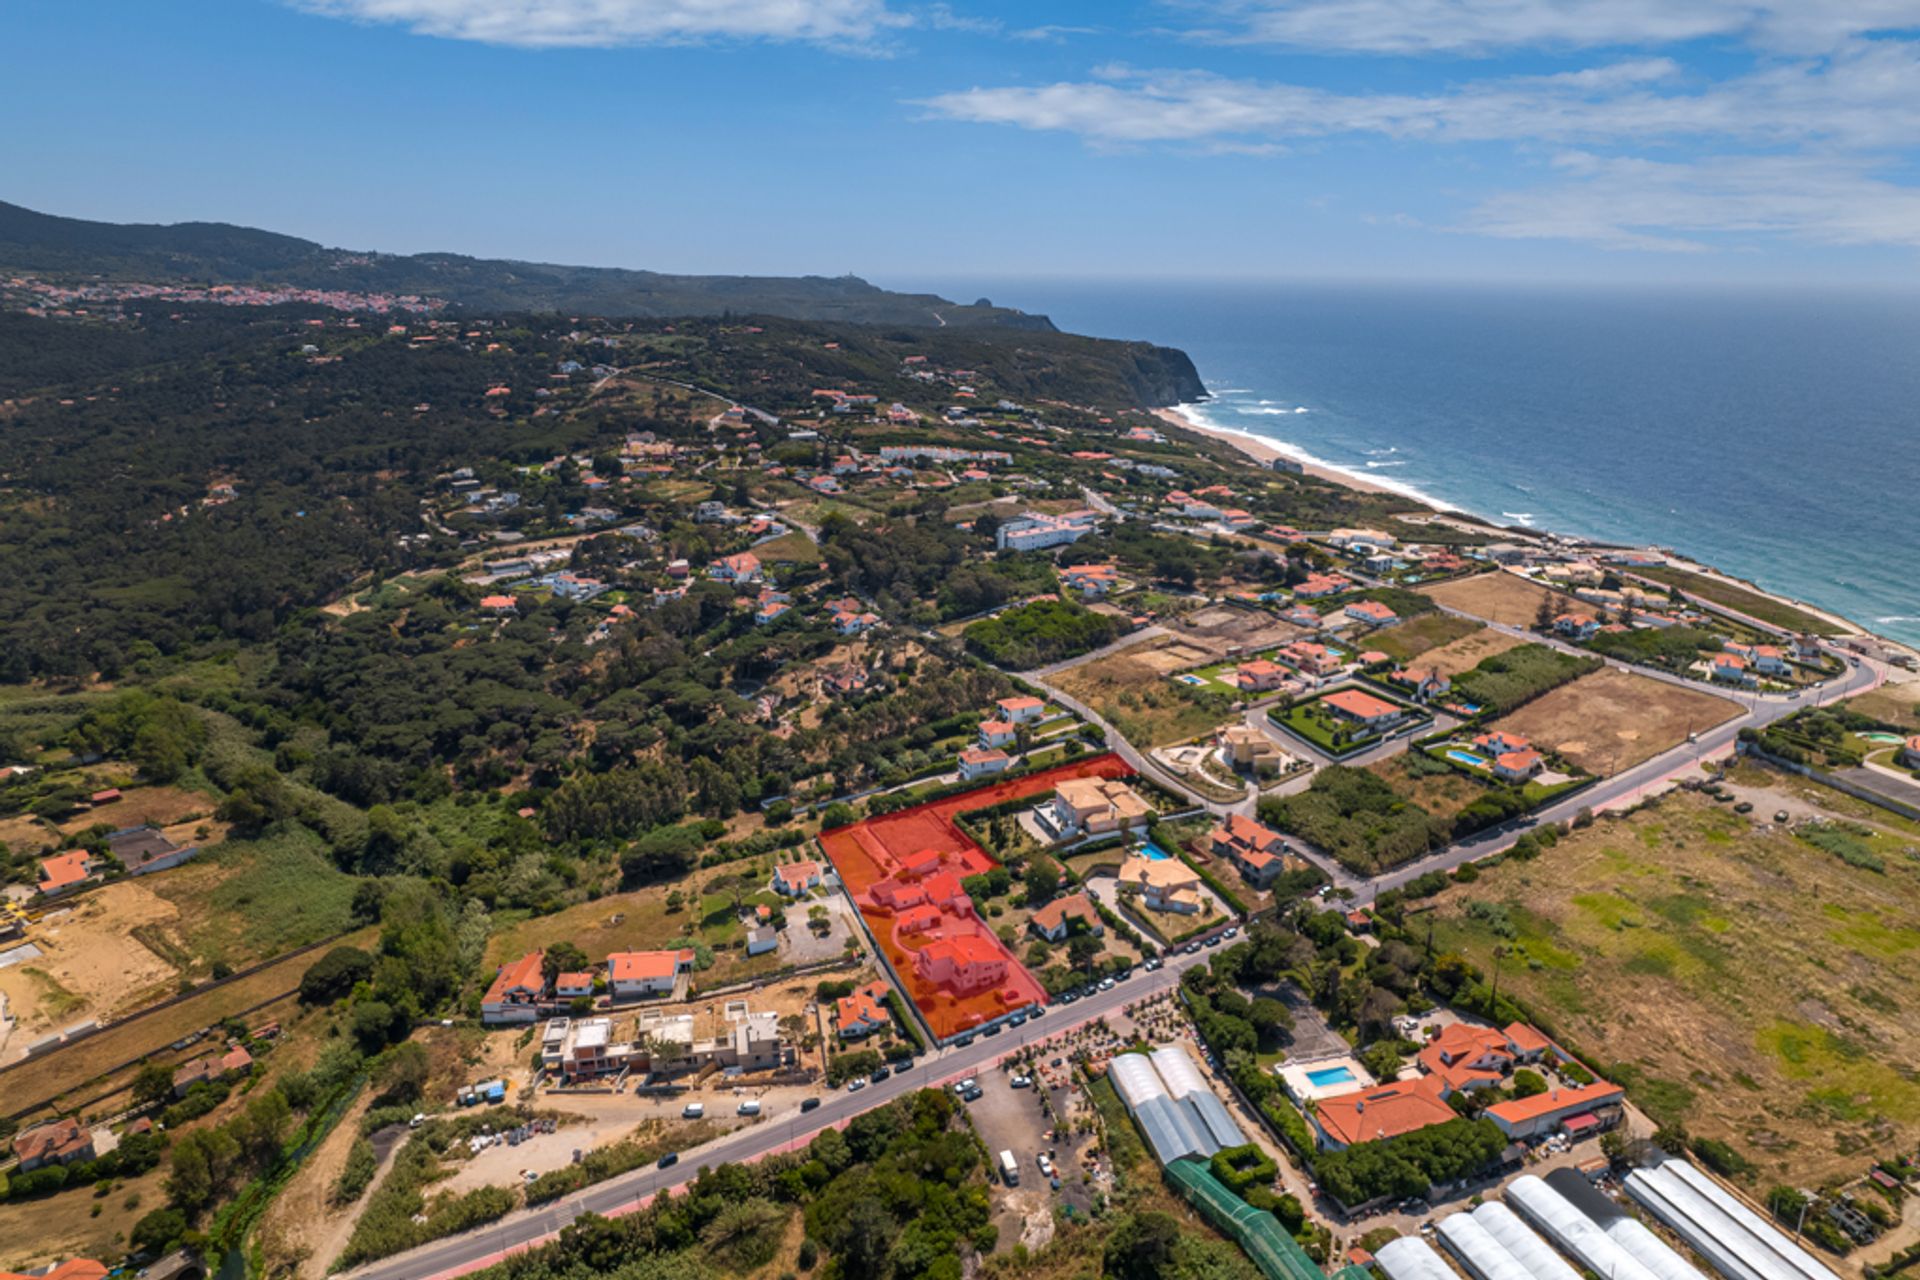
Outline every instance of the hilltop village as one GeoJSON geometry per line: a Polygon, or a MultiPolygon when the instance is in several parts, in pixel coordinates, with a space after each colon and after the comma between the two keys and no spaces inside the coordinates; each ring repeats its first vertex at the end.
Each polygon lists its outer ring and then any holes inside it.
{"type": "Polygon", "coordinates": [[[0,713],[0,1065],[12,1162],[0,1176],[0,1268],[88,1280],[123,1266],[204,1276],[236,1249],[273,1276],[598,1275],[599,1258],[643,1254],[682,1275],[1315,1277],[1808,1280],[1893,1275],[1920,1256],[1913,988],[1920,949],[1920,688],[1905,650],[1671,553],[1501,528],[1241,451],[1152,410],[1191,396],[1175,353],[1041,332],[917,331],[736,318],[650,322],[457,314],[430,300],[259,291],[235,297],[20,282],[0,322],[58,355],[52,388],[0,360],[4,523],[15,557],[0,713]]]}

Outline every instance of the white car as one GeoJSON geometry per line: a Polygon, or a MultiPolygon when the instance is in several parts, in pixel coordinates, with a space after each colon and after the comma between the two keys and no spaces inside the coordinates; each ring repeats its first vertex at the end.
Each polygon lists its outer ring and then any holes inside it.
{"type": "Polygon", "coordinates": [[[1046,1153],[1040,1153],[1037,1157],[1037,1165],[1042,1175],[1051,1178],[1054,1173],[1053,1162],[1046,1153]]]}
{"type": "Polygon", "coordinates": [[[1103,978],[1098,984],[1098,989],[1103,991],[1112,989],[1115,984],[1113,978],[1103,978]]]}
{"type": "Polygon", "coordinates": [[[1011,1087],[1015,1089],[1024,1089],[1033,1087],[1033,1081],[1031,1077],[1023,1074],[1013,1076],[1010,1082],[1011,1087]]]}
{"type": "Polygon", "coordinates": [[[858,1091],[865,1088],[868,1082],[866,1078],[862,1077],[856,1077],[848,1081],[846,1089],[849,1093],[858,1091]]]}
{"type": "Polygon", "coordinates": [[[976,1087],[976,1080],[972,1077],[968,1077],[952,1085],[953,1091],[957,1096],[963,1094],[976,1087]]]}

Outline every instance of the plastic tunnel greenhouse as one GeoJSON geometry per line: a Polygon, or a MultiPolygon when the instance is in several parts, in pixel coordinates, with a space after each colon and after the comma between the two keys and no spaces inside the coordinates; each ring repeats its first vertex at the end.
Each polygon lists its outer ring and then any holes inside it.
{"type": "Polygon", "coordinates": [[[1206,1164],[1194,1159],[1181,1159],[1165,1165],[1166,1177],[1210,1224],[1235,1240],[1268,1280],[1327,1280],[1326,1276],[1272,1213],[1253,1208],[1215,1178],[1206,1164]]]}

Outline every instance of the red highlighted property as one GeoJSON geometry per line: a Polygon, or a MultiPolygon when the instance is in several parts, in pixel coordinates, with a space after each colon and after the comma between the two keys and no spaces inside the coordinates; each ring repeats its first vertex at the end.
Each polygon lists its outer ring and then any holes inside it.
{"type": "Polygon", "coordinates": [[[1054,790],[1062,780],[1131,777],[1132,769],[1116,755],[1104,754],[824,832],[819,840],[871,933],[937,1039],[945,1040],[1026,1006],[1046,1003],[1045,990],[976,914],[961,885],[963,878],[991,870],[997,863],[952,822],[955,815],[1054,790]]]}

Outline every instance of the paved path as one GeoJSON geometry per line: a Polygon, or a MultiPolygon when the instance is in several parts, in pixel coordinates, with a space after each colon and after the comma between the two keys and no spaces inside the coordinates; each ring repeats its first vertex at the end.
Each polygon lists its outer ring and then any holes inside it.
{"type": "Polygon", "coordinates": [[[702,1168],[728,1163],[750,1163],[775,1152],[803,1145],[816,1133],[911,1092],[990,1071],[1005,1056],[1098,1019],[1117,1015],[1128,1005],[1175,987],[1183,970],[1208,961],[1211,951],[1171,953],[1160,971],[1136,970],[1133,978],[1069,1005],[1052,1005],[1042,1020],[923,1057],[908,1071],[854,1093],[825,1093],[820,1107],[804,1114],[795,1109],[765,1116],[756,1124],[686,1153],[668,1170],[648,1165],[538,1208],[517,1211],[493,1224],[437,1241],[344,1274],[355,1280],[422,1280],[459,1274],[494,1264],[507,1254],[539,1246],[584,1212],[615,1216],[641,1208],[652,1196],[690,1183],[702,1168]]]}

